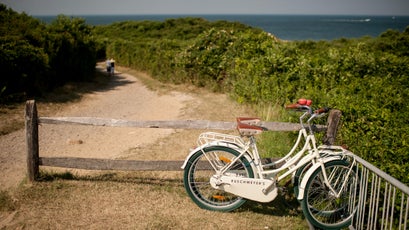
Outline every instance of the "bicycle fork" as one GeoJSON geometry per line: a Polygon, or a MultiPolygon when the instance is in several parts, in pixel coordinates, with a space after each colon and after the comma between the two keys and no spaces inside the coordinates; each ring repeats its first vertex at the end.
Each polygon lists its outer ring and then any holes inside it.
{"type": "Polygon", "coordinates": [[[323,173],[324,181],[325,184],[330,191],[329,191],[331,195],[338,199],[339,198],[340,198],[342,193],[347,185],[348,182],[356,162],[355,158],[353,161],[350,165],[348,171],[349,172],[345,175],[338,175],[335,169],[334,171],[333,171],[328,175],[324,164],[321,164],[321,168],[323,173]],[[341,182],[342,182],[342,184],[338,191],[338,193],[335,188],[341,182]],[[335,179],[334,183],[331,184],[330,182],[333,182],[335,179]]]}

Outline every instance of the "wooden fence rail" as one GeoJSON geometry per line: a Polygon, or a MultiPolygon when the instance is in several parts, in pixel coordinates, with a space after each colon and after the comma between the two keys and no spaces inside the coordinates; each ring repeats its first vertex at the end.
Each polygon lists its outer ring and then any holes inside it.
{"type": "Polygon", "coordinates": [[[49,166],[67,168],[85,169],[92,170],[109,170],[132,171],[176,171],[181,170],[182,161],[146,161],[124,160],[99,159],[91,158],[62,157],[40,157],[39,161],[39,165],[45,166],[49,166]]]}
{"type": "MultiPolygon", "coordinates": [[[[159,120],[151,121],[135,121],[111,119],[107,118],[85,117],[42,117],[38,118],[38,123],[49,124],[60,124],[83,125],[101,126],[114,127],[124,127],[147,128],[179,129],[202,129],[225,130],[232,130],[236,129],[236,123],[234,122],[217,121],[199,120],[169,120],[163,121],[159,120]]],[[[281,122],[261,122],[260,125],[266,128],[271,131],[296,131],[300,129],[300,124],[289,123],[281,122]]],[[[324,127],[319,126],[318,129],[323,129],[324,127]]]]}
{"type": "MultiPolygon", "coordinates": [[[[33,182],[38,177],[40,165],[47,166],[95,170],[114,170],[151,171],[177,171],[181,170],[182,161],[149,161],[119,160],[66,157],[40,157],[39,151],[38,124],[60,124],[85,125],[115,127],[155,128],[178,129],[201,129],[224,130],[232,130],[236,129],[236,123],[232,122],[197,120],[150,121],[134,121],[89,117],[38,117],[36,105],[34,99],[26,102],[25,116],[27,151],[27,165],[28,179],[33,182]]],[[[318,131],[327,130],[323,143],[332,144],[335,140],[338,125],[341,115],[340,111],[332,110],[328,120],[330,123],[326,126],[318,126],[318,131]]],[[[261,125],[271,131],[296,131],[300,129],[300,124],[277,122],[262,122],[261,125]]]]}

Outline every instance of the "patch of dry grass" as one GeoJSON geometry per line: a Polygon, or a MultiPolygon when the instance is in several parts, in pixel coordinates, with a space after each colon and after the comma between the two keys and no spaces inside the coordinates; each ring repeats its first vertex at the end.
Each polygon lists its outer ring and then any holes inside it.
{"type": "Polygon", "coordinates": [[[290,208],[280,197],[270,204],[259,204],[251,202],[236,211],[229,213],[212,212],[201,209],[192,202],[184,190],[180,172],[167,174],[151,172],[105,172],[100,174],[96,173],[85,176],[74,176],[70,180],[58,178],[54,173],[54,178],[21,187],[16,196],[18,208],[13,219],[6,224],[4,229],[111,229],[246,229],[304,229],[308,227],[305,222],[296,211],[289,212],[290,208]]]}

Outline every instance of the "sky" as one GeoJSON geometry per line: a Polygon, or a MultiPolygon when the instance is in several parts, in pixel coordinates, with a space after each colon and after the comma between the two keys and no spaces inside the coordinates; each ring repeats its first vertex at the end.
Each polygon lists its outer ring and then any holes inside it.
{"type": "Polygon", "coordinates": [[[309,14],[332,15],[380,15],[397,16],[404,15],[409,16],[409,0],[0,0],[0,2],[17,12],[24,12],[31,16],[42,15],[56,15],[60,14],[73,15],[140,14],[186,14],[190,15],[199,14],[309,14]]]}

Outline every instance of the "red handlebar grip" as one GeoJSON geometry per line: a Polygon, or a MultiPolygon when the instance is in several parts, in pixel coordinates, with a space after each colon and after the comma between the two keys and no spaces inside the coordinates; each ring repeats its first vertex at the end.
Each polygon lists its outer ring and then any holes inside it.
{"type": "Polygon", "coordinates": [[[325,113],[329,111],[329,108],[321,108],[314,111],[317,115],[318,114],[325,113]]]}
{"type": "Polygon", "coordinates": [[[289,109],[298,109],[300,105],[298,104],[289,104],[291,105],[286,105],[286,107],[284,108],[289,109]]]}

